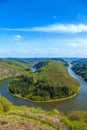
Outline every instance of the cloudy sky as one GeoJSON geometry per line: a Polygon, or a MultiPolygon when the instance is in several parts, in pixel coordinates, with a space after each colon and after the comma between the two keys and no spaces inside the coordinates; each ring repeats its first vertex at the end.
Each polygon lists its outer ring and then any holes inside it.
{"type": "Polygon", "coordinates": [[[87,0],[13,0],[0,0],[0,57],[87,57],[87,0]]]}

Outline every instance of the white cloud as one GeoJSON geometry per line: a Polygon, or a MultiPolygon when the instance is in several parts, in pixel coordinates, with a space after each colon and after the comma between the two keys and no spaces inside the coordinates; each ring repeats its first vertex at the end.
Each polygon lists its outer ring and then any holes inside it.
{"type": "Polygon", "coordinates": [[[19,40],[23,37],[20,35],[15,35],[13,36],[14,40],[19,40]]]}
{"type": "MultiPolygon", "coordinates": [[[[34,31],[39,32],[43,32],[58,33],[74,33],[87,32],[87,24],[50,24],[52,25],[43,26],[39,27],[41,26],[37,27],[27,28],[19,28],[21,29],[14,28],[16,29],[10,28],[1,28],[0,30],[15,31],[24,31],[29,32],[33,31],[36,32],[34,31]]],[[[20,35],[17,35],[17,37],[20,37],[20,35]]]]}
{"type": "Polygon", "coordinates": [[[50,32],[54,32],[67,33],[76,33],[83,32],[87,32],[87,25],[81,24],[76,25],[72,24],[62,25],[64,24],[54,24],[52,25],[51,25],[43,27],[38,27],[32,28],[32,31],[37,31],[50,32]]]}
{"type": "Polygon", "coordinates": [[[78,43],[71,43],[69,45],[72,47],[76,47],[74,48],[78,47],[77,44],[78,43]]]}

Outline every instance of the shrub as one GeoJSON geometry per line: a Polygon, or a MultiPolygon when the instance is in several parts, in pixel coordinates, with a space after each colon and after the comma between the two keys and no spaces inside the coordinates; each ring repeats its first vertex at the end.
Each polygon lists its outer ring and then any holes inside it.
{"type": "Polygon", "coordinates": [[[0,112],[3,112],[3,107],[1,103],[0,104],[0,112]]]}
{"type": "Polygon", "coordinates": [[[8,101],[5,97],[0,96],[0,111],[6,112],[10,110],[12,106],[12,103],[8,101]]]}
{"type": "Polygon", "coordinates": [[[63,117],[61,120],[64,124],[68,126],[71,130],[84,130],[84,125],[77,121],[70,121],[67,117],[63,117]]]}

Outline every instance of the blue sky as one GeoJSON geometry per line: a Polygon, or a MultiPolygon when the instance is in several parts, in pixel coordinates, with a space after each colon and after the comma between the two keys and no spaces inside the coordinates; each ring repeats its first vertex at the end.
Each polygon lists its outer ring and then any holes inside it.
{"type": "Polygon", "coordinates": [[[9,0],[0,0],[0,57],[87,57],[87,1],[85,0],[13,0],[15,1],[9,0]]]}

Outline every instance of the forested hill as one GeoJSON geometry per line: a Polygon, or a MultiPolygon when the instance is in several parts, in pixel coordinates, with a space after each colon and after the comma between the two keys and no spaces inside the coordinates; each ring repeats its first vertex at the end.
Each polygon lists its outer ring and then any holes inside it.
{"type": "Polygon", "coordinates": [[[87,82],[87,61],[83,62],[77,63],[79,62],[74,63],[72,69],[76,74],[80,76],[87,82]]]}
{"type": "Polygon", "coordinates": [[[64,61],[60,61],[48,60],[47,61],[43,61],[39,63],[38,62],[36,66],[40,65],[39,66],[37,71],[33,73],[33,72],[26,76],[27,75],[22,75],[15,78],[10,82],[8,87],[10,92],[14,94],[19,95],[28,99],[36,101],[46,101],[58,99],[65,98],[73,95],[77,93],[78,91],[79,86],[78,82],[71,77],[70,76],[68,73],[67,68],[64,64],[64,61]]]}

